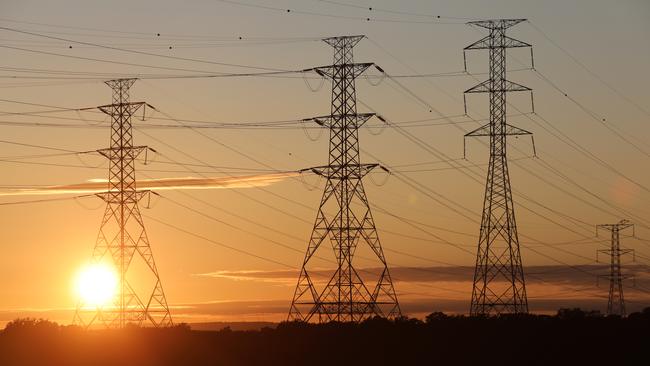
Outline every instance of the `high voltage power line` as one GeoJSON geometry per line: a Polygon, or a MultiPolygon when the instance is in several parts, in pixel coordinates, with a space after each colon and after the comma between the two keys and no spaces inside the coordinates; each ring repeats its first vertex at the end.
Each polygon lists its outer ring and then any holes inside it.
{"type": "MultiPolygon", "coordinates": [[[[423,259],[428,261],[432,261],[435,263],[439,263],[438,261],[426,258],[420,257],[420,259],[423,259]]],[[[198,236],[194,234],[185,230],[181,230],[181,231],[186,232],[191,235],[198,236]]],[[[423,285],[426,287],[438,288],[439,287],[423,285]]],[[[212,207],[218,208],[217,207],[211,204],[209,205],[212,207]]],[[[206,239],[204,237],[199,235],[198,237],[202,238],[206,239]]],[[[206,214],[200,213],[203,217],[206,214]]],[[[165,225],[170,226],[169,224],[165,223],[164,222],[165,225]]],[[[203,201],[201,201],[207,204],[209,204],[207,202],[203,201]]],[[[157,221],[163,223],[159,220],[153,219],[157,221]]],[[[255,255],[255,257],[259,258],[260,257],[255,255]]],[[[193,211],[197,211],[194,208],[193,211]]],[[[571,289],[574,291],[577,289],[571,289]]],[[[211,240],[207,239],[206,240],[210,241],[211,240]]],[[[421,285],[423,284],[419,284],[417,285],[421,285]]],[[[174,228],[176,227],[171,226],[174,228]]],[[[188,195],[190,194],[185,194],[188,195]]]]}
{"type": "Polygon", "coordinates": [[[618,96],[633,106],[647,116],[650,116],[650,112],[644,108],[639,104],[621,92],[611,84],[603,79],[600,75],[592,70],[583,62],[582,62],[571,53],[554,40],[536,24],[528,20],[528,24],[545,38],[549,42],[563,53],[577,65],[585,71],[592,77],[612,91],[618,96]]]}
{"type": "MultiPolygon", "coordinates": [[[[421,98],[410,92],[410,95],[417,99],[417,100],[431,111],[432,107],[421,98]]],[[[520,114],[526,116],[526,118],[531,119],[530,115],[521,112],[520,110],[513,106],[520,114]]],[[[623,175],[625,178],[633,182],[636,182],[630,178],[623,175]]],[[[403,84],[399,83],[397,84],[402,88],[406,88],[403,84]]],[[[536,114],[534,115],[538,116],[540,115],[536,114]]],[[[553,128],[555,128],[556,129],[557,128],[553,126],[553,128]]],[[[621,173],[617,171],[618,173],[623,174],[621,173]]],[[[458,127],[457,124],[456,127],[458,127]]]]}
{"type": "MultiPolygon", "coordinates": [[[[629,181],[639,186],[640,184],[632,178],[630,178],[601,159],[597,158],[593,153],[589,152],[585,149],[581,147],[581,153],[589,155],[588,157],[609,170],[614,172],[614,173],[623,177],[629,181]]],[[[391,57],[414,72],[418,72],[405,63],[376,42],[370,39],[372,43],[391,57]]],[[[530,120],[538,124],[540,124],[529,115],[522,113],[517,107],[511,106],[516,110],[530,120]]],[[[567,137],[553,125],[547,121],[544,121],[553,129],[560,132],[561,135],[567,137]]],[[[432,84],[437,89],[441,91],[452,99],[456,99],[445,91],[432,84]]],[[[547,130],[546,126],[542,126],[545,130],[561,140],[563,140],[554,133],[547,130]]],[[[412,95],[419,103],[423,103],[423,99],[412,95]]],[[[431,106],[424,102],[424,104],[429,110],[431,113],[431,106]]],[[[542,118],[538,113],[534,113],[535,117],[542,118]]],[[[399,83],[398,86],[405,88],[403,84],[399,83]]]]}
{"type": "MultiPolygon", "coordinates": [[[[567,253],[574,254],[570,252],[569,252],[567,253]]],[[[584,257],[583,256],[583,258],[584,258],[584,257]]]]}
{"type": "Polygon", "coordinates": [[[575,290],[575,289],[574,288],[574,290],[575,290]]]}
{"type": "MultiPolygon", "coordinates": [[[[471,166],[465,166],[454,160],[444,154],[440,154],[428,144],[404,130],[409,125],[400,126],[395,122],[391,123],[387,121],[388,126],[397,131],[405,137],[413,142],[417,142],[416,144],[440,159],[439,163],[445,163],[449,165],[449,169],[464,171],[465,168],[469,170],[464,174],[474,180],[478,180],[479,173],[474,172],[473,168],[481,168],[475,164],[471,166]]],[[[392,170],[401,182],[408,185],[423,194],[439,202],[451,210],[456,211],[461,215],[471,221],[476,221],[471,215],[471,210],[455,202],[443,197],[441,198],[439,194],[434,192],[428,187],[424,186],[416,180],[403,176],[404,173],[409,173],[408,169],[400,171],[399,169],[392,170]]],[[[269,166],[256,158],[247,154],[232,148],[218,141],[212,137],[199,131],[203,128],[212,128],[206,126],[188,124],[186,121],[174,119],[170,116],[163,113],[165,120],[174,121],[180,125],[151,125],[147,127],[140,127],[137,129],[150,128],[185,128],[195,132],[224,147],[229,149],[250,160],[256,163],[267,167],[267,170],[256,170],[259,171],[273,171],[269,166]]],[[[532,170],[522,167],[523,170],[533,176],[574,198],[600,211],[610,214],[614,213],[604,209],[599,206],[595,205],[589,200],[582,198],[560,186],[549,181],[532,170]]],[[[389,75],[384,73],[391,81],[396,83],[398,87],[406,91],[406,94],[418,101],[419,103],[428,108],[430,113],[434,110],[424,99],[413,93],[407,88],[396,80],[397,77],[429,77],[431,74],[398,75],[390,77],[389,75]]],[[[522,195],[526,200],[555,214],[560,215],[584,228],[591,224],[578,218],[572,217],[545,205],[529,197],[522,195]]],[[[45,158],[81,154],[85,152],[61,151],[61,153],[44,154],[34,155],[20,155],[6,157],[15,161],[24,160],[45,158]]],[[[297,126],[302,126],[303,120],[296,120],[294,121],[280,121],[276,124],[259,125],[251,125],[250,128],[276,128],[280,129],[291,128],[297,128],[297,126]],[[289,123],[295,123],[295,126],[290,125],[289,123]]],[[[547,162],[543,161],[543,165],[540,161],[540,165],[549,171],[554,172],[554,175],[560,177],[563,181],[567,182],[589,194],[590,192],[582,187],[569,177],[562,173],[547,162]]],[[[175,163],[170,160],[162,163],[169,164],[174,164],[185,167],[187,169],[200,168],[200,167],[240,171],[242,171],[247,168],[240,168],[230,167],[232,168],[210,166],[207,164],[175,163]]],[[[541,217],[579,235],[585,237],[582,239],[594,239],[591,237],[587,237],[571,228],[561,224],[524,206],[524,208],[541,217]]],[[[590,197],[594,198],[613,209],[625,212],[623,209],[612,204],[600,197],[591,193],[590,197]]],[[[284,200],[298,205],[308,209],[309,206],[266,190],[262,190],[284,200]]],[[[239,74],[223,74],[221,75],[238,76],[265,76],[266,73],[243,73],[239,74]]],[[[528,247],[528,249],[542,256],[559,263],[563,262],[548,256],[536,250],[535,247],[528,247]]],[[[401,218],[397,215],[392,216],[415,227],[423,228],[418,224],[414,224],[413,220],[401,218]]],[[[453,125],[460,129],[459,123],[470,123],[478,121],[470,118],[468,121],[456,122],[449,122],[450,125],[453,125]]],[[[269,72],[290,73],[303,73],[307,70],[285,71],[271,71],[269,72]]],[[[404,252],[400,254],[424,260],[429,260],[429,259],[404,252]]],[[[223,125],[219,126],[215,125],[213,128],[225,128],[229,127],[236,128],[236,122],[231,125],[223,125]]],[[[525,116],[530,120],[535,122],[529,114],[520,112],[519,115],[525,116]]],[[[441,242],[449,244],[455,244],[438,237],[441,242]]],[[[337,5],[345,6],[347,5],[331,1],[325,1],[337,5]]],[[[437,236],[429,232],[427,229],[421,230],[431,236],[437,236]]],[[[606,164],[606,163],[595,156],[588,150],[583,150],[590,153],[595,158],[606,164]]],[[[439,119],[450,120],[451,116],[444,116],[439,119]]],[[[390,214],[390,211],[377,209],[385,214],[390,214]]],[[[92,43],[88,43],[87,46],[97,47],[97,44],[92,43]]],[[[627,179],[643,188],[640,184],[624,176],[627,179]]],[[[580,268],[572,265],[563,264],[574,270],[573,267],[580,268]]],[[[575,255],[573,252],[561,250],[565,253],[575,255]]],[[[557,246],[545,245],[551,248],[558,249],[557,246]]],[[[195,61],[202,62],[199,60],[186,59],[185,61],[195,61]]],[[[301,12],[307,15],[315,15],[308,12],[301,12]]],[[[554,129],[557,129],[545,120],[544,121],[554,129]]],[[[69,41],[58,37],[52,37],[60,40],[69,41]]],[[[19,114],[21,113],[7,112],[7,114],[19,114]]],[[[530,239],[537,243],[541,243],[541,241],[530,239]]],[[[46,201],[44,200],[34,200],[33,202],[46,201]]],[[[195,233],[187,232],[189,234],[197,236],[195,233]]],[[[461,246],[457,246],[457,249],[463,250],[461,246]]],[[[638,216],[634,219],[639,218],[638,215],[626,215],[629,216],[638,216]]],[[[53,111],[44,111],[43,114],[48,113],[53,111]]],[[[243,67],[252,67],[245,65],[239,65],[243,67]]],[[[142,132],[152,138],[154,138],[143,131],[142,132]]],[[[30,115],[28,111],[23,115],[30,115]]],[[[616,130],[609,131],[616,134],[616,130]]],[[[173,228],[180,229],[176,226],[172,225],[173,228]]],[[[284,265],[279,262],[274,262],[277,264],[284,265]]],[[[643,153],[644,150],[636,149],[643,153]]],[[[129,51],[127,50],[117,49],[121,51],[129,51]]],[[[200,212],[194,212],[203,216],[200,212]]],[[[300,216],[292,215],[294,216],[300,219],[300,216]]],[[[207,77],[205,75],[196,77],[207,77]]],[[[202,237],[209,241],[209,238],[202,237]]],[[[536,118],[541,118],[538,114],[536,118]]],[[[54,116],[56,118],[66,118],[54,116]]],[[[619,173],[616,169],[614,173],[619,173]]],[[[280,210],[276,206],[275,210],[280,210]]],[[[77,110],[67,110],[70,111],[79,111],[77,110]]],[[[561,90],[556,88],[558,91],[562,92],[561,90]]],[[[40,112],[31,112],[35,114],[40,112]]],[[[253,171],[252,168],[247,171],[253,171]]],[[[241,3],[239,2],[230,2],[233,3],[241,3]]],[[[170,226],[169,223],[164,225],[170,226]]],[[[5,30],[8,28],[0,28],[5,30]]],[[[203,123],[208,121],[200,121],[203,123]]],[[[579,151],[584,149],[581,147],[579,151]]],[[[224,173],[230,174],[228,171],[224,173]]],[[[401,251],[393,251],[397,253],[401,251]]],[[[266,75],[271,76],[271,73],[266,75]]],[[[197,120],[192,123],[197,123],[197,120]]],[[[37,127],[37,124],[32,125],[37,127]]],[[[161,55],[149,54],[159,56],[161,55]]],[[[184,75],[181,77],[188,77],[184,75]]],[[[37,147],[35,145],[30,147],[37,147]]],[[[141,53],[146,55],[147,53],[141,53]]],[[[232,64],[228,66],[234,66],[232,64]]],[[[296,179],[294,176],[292,179],[296,179]]],[[[29,203],[27,200],[25,203],[29,203]]],[[[582,271],[586,273],[590,272],[582,271]]],[[[599,165],[607,166],[602,164],[599,165]]],[[[430,119],[430,121],[435,119],[430,119]]],[[[562,135],[560,130],[560,135],[562,135]]]]}
{"type": "Polygon", "coordinates": [[[38,37],[51,39],[85,45],[95,47],[118,51],[126,53],[130,53],[148,56],[169,59],[207,64],[240,68],[258,70],[263,70],[267,72],[281,73],[294,72],[290,70],[271,68],[260,66],[255,66],[239,64],[219,62],[215,61],[189,58],[153,53],[110,46],[94,43],[75,40],[52,36],[16,29],[0,26],[0,30],[18,33],[38,37]]]}
{"type": "MultiPolygon", "coordinates": [[[[426,107],[431,108],[430,104],[429,106],[428,103],[424,102],[423,101],[423,99],[418,97],[414,96],[415,97],[419,100],[418,101],[422,102],[426,107]]],[[[431,109],[428,110],[431,112],[431,109]]]]}
{"type": "MultiPolygon", "coordinates": [[[[430,24],[452,24],[456,25],[465,24],[463,22],[439,21],[443,18],[437,16],[432,20],[419,20],[399,19],[377,18],[369,16],[355,16],[326,13],[318,11],[303,10],[298,8],[281,8],[273,6],[264,5],[253,3],[240,1],[224,0],[217,0],[217,1],[243,7],[256,8],[271,11],[278,13],[306,15],[310,16],[332,18],[356,21],[369,22],[392,23],[430,24]]],[[[446,17],[445,17],[445,19],[451,19],[446,17]]]]}

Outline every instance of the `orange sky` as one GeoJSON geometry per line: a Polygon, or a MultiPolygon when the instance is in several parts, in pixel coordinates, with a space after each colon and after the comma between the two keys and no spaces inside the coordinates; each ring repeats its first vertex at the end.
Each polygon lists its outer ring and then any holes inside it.
{"type": "MultiPolygon", "coordinates": [[[[650,135],[647,128],[650,74],[644,71],[650,60],[650,5],[645,1],[552,1],[496,1],[487,8],[484,1],[411,1],[399,4],[387,1],[348,2],[405,12],[449,16],[439,24],[417,23],[428,18],[395,13],[370,14],[365,10],[316,1],[280,1],[273,6],[333,15],[352,15],[355,19],[280,12],[205,0],[182,6],[169,1],[115,2],[99,5],[81,1],[7,1],[0,4],[0,26],[77,40],[179,57],[293,70],[328,64],[331,60],[331,48],[313,38],[344,34],[368,35],[355,49],[355,61],[374,62],[393,75],[457,72],[463,69],[462,48],[484,36],[458,18],[525,17],[532,21],[513,28],[509,35],[533,44],[538,74],[530,70],[511,71],[509,78],[534,89],[536,114],[510,117],[509,123],[534,132],[538,158],[532,159],[529,139],[511,139],[511,174],[524,263],[535,276],[528,278],[531,310],[546,311],[573,304],[602,309],[606,300],[592,296],[606,293],[606,287],[576,271],[559,269],[563,277],[546,272],[555,260],[580,266],[594,264],[596,250],[607,245],[607,235],[594,239],[594,224],[613,223],[624,217],[619,208],[637,217],[636,236],[650,239],[650,171],[650,135]],[[630,179],[597,164],[558,139],[554,127],[630,179]],[[621,135],[615,134],[544,81],[541,73],[621,135]],[[607,87],[536,31],[533,24],[611,87],[607,87]],[[367,16],[408,22],[362,21],[367,16]],[[583,293],[567,290],[567,286],[585,289],[583,293]],[[569,183],[553,171],[577,183],[569,183]]],[[[291,176],[259,187],[195,190],[163,190],[151,209],[142,211],[170,307],[180,320],[279,320],[286,315],[323,186],[314,175],[301,179],[291,176]],[[287,265],[287,267],[242,254],[219,245],[214,240],[287,265]],[[170,223],[214,242],[167,227],[158,221],[170,223]],[[173,202],[189,206],[223,222],[193,213],[173,202]]],[[[443,242],[448,241],[475,253],[488,151],[480,141],[468,141],[468,161],[456,161],[465,168],[455,169],[393,130],[361,130],[362,161],[379,161],[466,209],[467,219],[392,176],[382,185],[365,182],[388,261],[400,280],[395,283],[406,312],[417,316],[435,310],[462,312],[468,309],[473,256],[443,242]],[[437,261],[457,265],[453,278],[441,277],[437,261]],[[385,211],[429,225],[413,228],[385,211]],[[433,267],[424,278],[406,267],[433,267]],[[465,173],[480,177],[478,184],[465,173]]],[[[75,272],[89,260],[104,206],[96,199],[26,205],[0,206],[3,253],[0,257],[0,323],[22,315],[42,315],[67,323],[76,300],[72,288],[75,272]]],[[[110,104],[110,89],[97,80],[12,79],[7,76],[37,76],[15,71],[15,67],[117,74],[181,73],[34,53],[2,47],[0,71],[0,140],[86,151],[106,147],[110,131],[92,122],[102,114],[88,112],[48,115],[87,120],[87,128],[23,127],[16,122],[79,123],[84,121],[7,114],[52,108],[10,103],[16,101],[71,108],[110,104]]],[[[301,129],[226,129],[194,130],[142,128],[148,124],[169,123],[160,113],[145,121],[134,120],[136,145],[148,145],[161,153],[150,165],[138,165],[139,179],[229,177],[215,169],[169,165],[165,161],[243,168],[229,171],[234,176],[261,174],[264,169],[291,171],[327,163],[327,134],[312,143],[301,129]]],[[[299,78],[269,78],[141,80],[132,88],[132,100],[145,101],[167,114],[180,119],[227,122],[277,121],[323,115],[329,113],[329,83],[312,93],[299,78]]],[[[423,101],[415,100],[388,79],[375,87],[362,78],[357,83],[360,112],[373,109],[393,122],[437,119],[406,130],[455,160],[463,157],[463,133],[478,126],[463,116],[462,92],[486,77],[487,53],[468,53],[469,76],[398,79],[423,101]]],[[[23,159],[23,155],[48,154],[52,151],[0,143],[0,193],[26,187],[73,185],[107,177],[106,167],[98,156],[69,156],[23,159]],[[71,166],[39,165],[32,162],[71,166]]],[[[244,72],[248,69],[133,54],[1,31],[0,45],[81,57],[213,72],[244,72]]],[[[636,279],[646,281],[650,242],[626,238],[623,245],[637,250],[636,279]]],[[[476,120],[487,117],[487,96],[468,96],[469,115],[476,120]]],[[[511,115],[531,112],[528,95],[511,96],[511,115]]],[[[512,50],[509,69],[528,68],[528,50],[512,50]]],[[[631,310],[649,303],[647,295],[630,289],[631,310]]],[[[35,197],[2,196],[1,203],[35,197]]],[[[380,184],[386,177],[378,173],[372,177],[380,184]]],[[[604,268],[584,267],[601,274],[604,268]]],[[[308,79],[313,88],[320,80],[308,79]]]]}

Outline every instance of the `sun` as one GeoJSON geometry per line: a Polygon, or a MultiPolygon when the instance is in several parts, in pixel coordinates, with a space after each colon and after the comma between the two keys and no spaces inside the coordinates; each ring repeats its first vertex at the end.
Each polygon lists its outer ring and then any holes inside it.
{"type": "Polygon", "coordinates": [[[76,292],[85,306],[99,307],[111,304],[117,293],[118,285],[118,280],[115,270],[110,266],[103,264],[93,264],[85,267],[78,273],[76,280],[76,292]]]}

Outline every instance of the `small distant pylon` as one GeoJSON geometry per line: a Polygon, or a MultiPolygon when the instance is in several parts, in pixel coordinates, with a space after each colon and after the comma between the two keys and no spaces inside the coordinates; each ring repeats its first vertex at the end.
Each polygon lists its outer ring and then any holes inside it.
{"type": "Polygon", "coordinates": [[[399,304],[364,188],[361,179],[379,164],[361,164],[358,130],[374,113],[357,113],[355,79],[373,63],[353,63],[353,47],[365,36],[340,36],[322,40],[334,48],[334,65],[315,68],[315,72],[332,80],[331,115],[313,118],[313,121],[330,130],[329,165],[308,169],[325,178],[326,184],[289,312],[288,320],[326,322],[330,321],[357,322],[373,316],[394,317],[401,315],[399,304]],[[310,266],[310,261],[321,246],[327,242],[331,244],[338,267],[331,274],[327,273],[327,282],[323,287],[314,282],[315,273],[323,271],[310,266]],[[353,257],[360,244],[367,244],[379,262],[379,273],[372,277],[373,286],[368,287],[370,275],[362,276],[359,269],[354,265],[353,257]]]}
{"type": "Polygon", "coordinates": [[[630,278],[621,272],[621,256],[631,253],[634,255],[634,249],[622,249],[620,246],[620,232],[631,227],[634,231],[634,225],[627,220],[622,220],[615,224],[605,224],[597,225],[597,234],[599,229],[604,229],[611,232],[611,244],[610,249],[597,250],[597,254],[602,253],[607,254],[610,258],[610,275],[601,276],[609,279],[609,291],[607,311],[607,315],[617,315],[623,317],[627,315],[624,297],[623,286],[623,280],[630,278]]]}
{"type": "Polygon", "coordinates": [[[485,192],[470,310],[470,314],[474,316],[480,315],[519,314],[528,313],[528,306],[523,266],[521,258],[506,152],[508,135],[532,135],[532,133],[506,123],[506,96],[508,92],[519,91],[530,91],[532,96],[532,89],[506,79],[506,49],[516,47],[533,47],[529,44],[506,36],[507,29],[526,19],[499,19],[469,22],[468,24],[484,28],[490,32],[487,36],[465,48],[463,53],[468,50],[489,50],[489,79],[465,91],[464,95],[470,93],[489,93],[490,113],[489,123],[465,135],[465,137],[490,137],[490,157],[485,192]]]}
{"type": "Polygon", "coordinates": [[[172,320],[138,204],[140,200],[151,195],[149,190],[136,190],[135,159],[149,148],[145,146],[133,146],[131,117],[139,110],[146,108],[147,104],[143,102],[129,102],[129,90],[137,79],[118,79],[105,82],[113,91],[113,104],[96,107],[111,118],[111,128],[110,147],[97,151],[109,160],[109,172],[108,191],[96,195],[107,203],[92,257],[92,263],[96,264],[108,260],[118,271],[118,292],[113,304],[93,306],[79,302],[72,323],[86,327],[96,324],[111,328],[124,328],[127,324],[146,325],[157,327],[172,325],[172,320]],[[129,270],[135,258],[140,258],[144,265],[143,273],[138,273],[137,283],[142,284],[139,292],[128,278],[129,270]]]}

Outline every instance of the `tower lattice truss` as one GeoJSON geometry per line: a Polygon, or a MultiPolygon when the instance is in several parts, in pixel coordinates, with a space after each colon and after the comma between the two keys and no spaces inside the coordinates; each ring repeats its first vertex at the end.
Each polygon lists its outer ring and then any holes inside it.
{"type": "Polygon", "coordinates": [[[629,277],[622,272],[621,265],[621,256],[631,253],[634,254],[634,250],[630,249],[625,249],[620,247],[620,232],[629,228],[634,228],[634,225],[627,220],[622,220],[615,224],[607,224],[597,225],[597,229],[604,229],[611,232],[611,244],[609,249],[598,250],[598,253],[607,254],[610,258],[610,271],[609,275],[603,276],[609,280],[609,287],[607,313],[609,315],[627,316],[624,296],[623,285],[623,281],[629,277]]]}
{"type": "Polygon", "coordinates": [[[127,324],[147,325],[156,327],[172,325],[172,321],[164,292],[140,211],[139,203],[143,198],[147,198],[152,192],[136,189],[135,160],[139,155],[147,150],[147,146],[133,146],[131,118],[139,109],[147,107],[145,102],[129,102],[129,89],[137,79],[119,79],[105,82],[113,91],[113,104],[97,107],[111,118],[111,147],[97,151],[109,160],[109,170],[108,191],[96,195],[106,201],[106,207],[92,256],[92,263],[105,263],[114,267],[118,273],[118,291],[113,303],[105,305],[89,305],[80,300],[74,318],[74,323],[84,326],[101,325],[108,327],[123,327],[127,324]]]}
{"type": "Polygon", "coordinates": [[[326,179],[325,187],[290,309],[289,320],[310,321],[360,321],[369,317],[380,316],[394,317],[400,315],[400,308],[362,181],[363,177],[379,164],[361,164],[358,130],[373,114],[357,114],[355,79],[369,67],[372,63],[353,63],[353,48],[364,36],[345,36],[323,39],[334,48],[334,65],[314,68],[317,73],[332,80],[331,115],[312,119],[330,130],[329,164],[308,169],[326,179]],[[361,252],[374,263],[361,269],[354,260],[361,252]],[[333,270],[323,270],[333,264],[337,267],[333,270]]]}
{"type": "Polygon", "coordinates": [[[490,145],[490,154],[474,277],[470,311],[470,315],[495,315],[507,313],[528,313],[528,306],[524,274],[520,251],[506,152],[507,135],[531,135],[531,133],[508,124],[506,120],[506,96],[509,91],[530,91],[532,96],[532,89],[506,79],[506,49],[516,47],[531,47],[531,45],[507,36],[505,30],[525,20],[521,19],[472,21],[468,24],[487,29],[490,34],[464,49],[469,50],[489,50],[489,79],[469,89],[464,93],[489,93],[490,122],[464,136],[469,137],[489,137],[490,145]]]}

